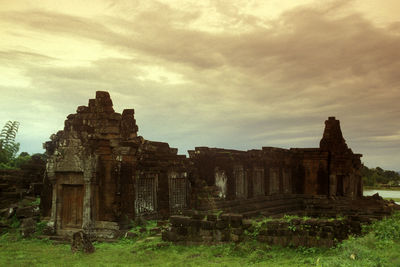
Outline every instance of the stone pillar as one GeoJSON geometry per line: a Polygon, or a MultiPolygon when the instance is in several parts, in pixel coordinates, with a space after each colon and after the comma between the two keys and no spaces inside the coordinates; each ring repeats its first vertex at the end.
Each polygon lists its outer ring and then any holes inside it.
{"type": "Polygon", "coordinates": [[[94,223],[92,213],[92,209],[94,208],[93,185],[96,181],[96,169],[98,157],[94,156],[95,157],[90,156],[85,163],[85,167],[83,175],[84,183],[83,211],[82,225],[82,229],[83,229],[85,233],[90,235],[90,233],[94,226],[94,223]]]}
{"type": "Polygon", "coordinates": [[[52,181],[52,191],[53,189],[52,196],[51,213],[50,219],[47,225],[50,227],[54,228],[55,231],[56,227],[57,211],[57,199],[58,195],[57,184],[52,181]]]}
{"type": "Polygon", "coordinates": [[[350,176],[346,176],[345,181],[347,181],[343,184],[345,184],[345,196],[353,198],[354,197],[355,185],[354,187],[355,182],[355,178],[353,173],[352,173],[348,175],[350,176]]]}
{"type": "Polygon", "coordinates": [[[84,175],[83,173],[84,185],[83,207],[82,225],[82,229],[86,232],[85,233],[89,234],[92,229],[94,225],[92,215],[92,209],[94,205],[93,198],[93,184],[94,178],[92,177],[96,174],[94,174],[90,168],[89,170],[85,170],[84,175]]]}
{"type": "Polygon", "coordinates": [[[82,228],[86,231],[90,231],[92,223],[91,215],[91,211],[92,201],[91,202],[92,196],[91,183],[86,181],[85,180],[84,189],[83,208],[82,228]]]}
{"type": "Polygon", "coordinates": [[[329,196],[336,196],[337,188],[337,181],[336,176],[335,174],[331,174],[329,177],[329,196]]]}

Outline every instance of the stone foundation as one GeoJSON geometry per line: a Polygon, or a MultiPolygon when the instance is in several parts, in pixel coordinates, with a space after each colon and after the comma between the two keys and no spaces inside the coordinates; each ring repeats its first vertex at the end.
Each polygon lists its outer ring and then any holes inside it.
{"type": "Polygon", "coordinates": [[[246,240],[255,239],[261,242],[265,242],[271,245],[289,246],[320,247],[331,247],[337,243],[345,239],[350,235],[357,235],[361,234],[361,221],[352,218],[346,219],[303,219],[299,217],[290,219],[268,219],[266,222],[247,219],[243,219],[243,216],[239,214],[205,215],[198,214],[190,216],[170,216],[171,227],[162,233],[162,237],[164,241],[169,241],[190,244],[202,243],[209,244],[215,244],[227,242],[240,242],[246,240]]]}
{"type": "MultiPolygon", "coordinates": [[[[318,196],[296,195],[296,201],[302,208],[295,211],[298,216],[285,216],[276,220],[268,217],[253,219],[246,218],[242,214],[224,213],[216,216],[216,210],[212,213],[205,211],[186,211],[183,216],[170,216],[170,228],[162,233],[163,240],[188,244],[215,244],[226,242],[240,242],[244,240],[253,239],[273,245],[287,246],[322,247],[331,247],[352,235],[361,235],[361,224],[366,224],[390,215],[395,210],[400,210],[400,206],[384,200],[378,196],[362,198],[355,200],[345,198],[331,199],[327,197],[318,196]]],[[[287,197],[282,197],[281,201],[287,201],[287,197]]],[[[281,212],[275,216],[284,216],[281,212]]],[[[291,202],[287,202],[286,210],[291,202]]],[[[239,207],[234,205],[231,210],[239,207]]],[[[251,210],[251,205],[246,206],[251,210]]],[[[279,200],[277,195],[275,200],[279,200]]]]}

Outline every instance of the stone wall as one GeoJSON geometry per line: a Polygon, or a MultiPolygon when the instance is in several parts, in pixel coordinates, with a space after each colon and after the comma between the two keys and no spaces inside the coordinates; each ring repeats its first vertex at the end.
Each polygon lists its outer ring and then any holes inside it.
{"type": "Polygon", "coordinates": [[[50,224],[60,234],[71,234],[72,229],[83,229],[88,232],[98,235],[112,236],[112,232],[117,233],[119,229],[127,227],[135,217],[162,218],[189,206],[187,199],[189,185],[187,181],[188,173],[188,163],[185,156],[177,155],[177,149],[171,148],[167,143],[150,141],[139,136],[133,109],[125,109],[121,114],[114,111],[112,100],[107,92],[97,91],[95,99],[90,99],[87,106],[79,106],[76,113],[68,116],[63,130],[51,136],[51,141],[44,143],[48,157],[46,176],[52,190],[52,198],[47,197],[47,206],[51,206],[50,215],[50,224]]]}
{"type": "Polygon", "coordinates": [[[206,215],[201,213],[197,213],[190,216],[170,216],[170,228],[162,233],[162,240],[189,244],[198,243],[215,244],[223,242],[240,242],[246,240],[253,239],[273,245],[288,246],[299,246],[310,247],[319,246],[330,247],[345,239],[350,235],[356,235],[361,234],[361,224],[359,220],[345,219],[305,219],[301,218],[277,219],[272,219],[265,221],[255,221],[248,219],[243,219],[242,215],[236,214],[223,214],[219,216],[211,214],[206,215]]]}
{"type": "Polygon", "coordinates": [[[33,155],[31,159],[27,163],[22,166],[20,170],[0,170],[0,210],[6,208],[15,203],[23,199],[25,196],[36,197],[41,195],[43,188],[43,178],[45,170],[45,163],[43,159],[38,155],[33,155]]]}
{"type": "Polygon", "coordinates": [[[24,172],[20,170],[0,170],[0,209],[8,208],[10,204],[15,203],[21,199],[25,195],[28,190],[30,185],[29,181],[25,182],[23,178],[24,176],[24,172]]]}
{"type": "Polygon", "coordinates": [[[20,170],[0,170],[0,233],[7,231],[12,227],[16,228],[19,224],[20,232],[22,237],[27,237],[35,232],[36,224],[39,220],[40,214],[39,204],[37,198],[43,193],[43,178],[45,170],[45,162],[43,159],[42,155],[36,154],[31,157],[31,159],[22,165],[20,170]]]}
{"type": "Polygon", "coordinates": [[[256,237],[257,240],[273,245],[287,246],[320,247],[331,247],[341,241],[348,238],[349,235],[357,235],[361,234],[361,225],[358,221],[354,221],[347,219],[333,219],[329,220],[325,219],[307,219],[295,218],[288,221],[278,220],[274,220],[266,222],[258,229],[254,229],[254,227],[249,228],[249,233],[256,237]]]}
{"type": "Polygon", "coordinates": [[[197,178],[205,182],[205,185],[208,186],[213,197],[229,200],[236,199],[245,199],[268,195],[279,194],[289,194],[296,193],[296,181],[297,177],[293,177],[297,169],[298,161],[290,150],[277,148],[264,147],[260,150],[239,151],[216,148],[200,147],[196,147],[194,151],[189,151],[190,160],[193,162],[197,178]]]}
{"type": "Polygon", "coordinates": [[[189,151],[189,156],[194,168],[194,185],[195,195],[192,206],[197,208],[205,206],[208,200],[211,210],[216,202],[229,201],[237,199],[245,200],[265,196],[298,194],[348,197],[355,199],[362,196],[362,181],[360,172],[361,164],[361,154],[354,154],[347,146],[340,128],[340,122],[333,117],[329,117],[325,122],[325,127],[319,148],[296,148],[286,149],[270,147],[242,151],[218,148],[198,147],[189,151]]]}
{"type": "MultiPolygon", "coordinates": [[[[171,226],[168,230],[162,233],[162,240],[176,242],[192,242],[213,243],[234,241],[235,242],[243,240],[244,227],[243,226],[243,219],[242,215],[234,214],[223,214],[219,216],[212,214],[197,213],[190,216],[186,216],[176,215],[169,218],[171,226]]],[[[247,228],[251,226],[251,224],[247,224],[247,228]]]]}
{"type": "Polygon", "coordinates": [[[400,206],[393,202],[384,200],[377,195],[355,199],[341,197],[336,199],[332,199],[325,196],[315,196],[299,195],[294,197],[292,203],[290,198],[279,196],[268,200],[274,205],[263,209],[263,213],[251,213],[252,208],[256,212],[260,210],[257,206],[253,207],[251,203],[243,204],[242,209],[240,203],[232,208],[226,208],[225,211],[247,210],[244,214],[226,213],[220,213],[223,211],[185,211],[183,216],[170,216],[170,228],[163,232],[163,240],[190,244],[199,243],[240,242],[247,239],[253,239],[273,245],[288,246],[304,246],[308,247],[319,246],[330,247],[352,235],[361,235],[361,226],[390,215],[395,210],[400,210],[400,206]],[[278,215],[279,219],[273,219],[272,215],[278,215]],[[288,213],[297,215],[283,216],[288,213]],[[256,219],[248,218],[257,215],[256,219]],[[264,213],[267,209],[270,213],[264,213]]]}

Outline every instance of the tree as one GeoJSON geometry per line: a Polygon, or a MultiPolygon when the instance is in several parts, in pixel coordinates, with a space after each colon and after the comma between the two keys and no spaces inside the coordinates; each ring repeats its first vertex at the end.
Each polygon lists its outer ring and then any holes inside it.
{"type": "Polygon", "coordinates": [[[16,135],[18,131],[19,126],[19,122],[15,121],[8,121],[3,128],[0,134],[0,164],[4,165],[6,166],[10,164],[15,157],[19,149],[20,144],[16,142],[15,141],[16,135]]]}
{"type": "Polygon", "coordinates": [[[363,166],[361,170],[361,174],[363,178],[364,184],[364,185],[368,186],[372,186],[380,184],[391,185],[398,185],[400,181],[400,175],[394,171],[386,170],[383,169],[379,167],[374,168],[370,169],[368,167],[364,166],[363,166]]]}

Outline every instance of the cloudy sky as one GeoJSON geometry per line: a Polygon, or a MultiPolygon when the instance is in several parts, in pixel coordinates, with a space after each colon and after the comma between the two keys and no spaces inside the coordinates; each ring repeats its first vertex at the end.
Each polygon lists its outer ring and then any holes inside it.
{"type": "Polygon", "coordinates": [[[134,108],[140,135],[150,140],[167,142],[182,154],[196,146],[205,146],[241,149],[252,149],[264,146],[291,147],[318,147],[327,116],[335,116],[340,120],[345,139],[354,152],[364,154],[363,161],[369,167],[379,166],[400,171],[400,2],[396,0],[344,0],[340,1],[318,0],[267,0],[263,1],[235,0],[186,1],[95,0],[41,1],[0,0],[0,125],[9,120],[17,120],[21,124],[18,136],[22,151],[43,152],[42,145],[51,135],[62,128],[67,115],[75,112],[78,105],[87,105],[88,98],[93,98],[97,89],[110,91],[116,111],[121,112],[125,108],[134,108]]]}

